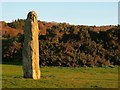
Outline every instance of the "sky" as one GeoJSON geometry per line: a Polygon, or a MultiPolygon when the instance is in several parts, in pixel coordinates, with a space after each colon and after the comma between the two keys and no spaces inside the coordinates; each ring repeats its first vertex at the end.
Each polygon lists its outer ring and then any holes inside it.
{"type": "Polygon", "coordinates": [[[3,2],[119,2],[119,0],[0,0],[3,2]]]}
{"type": "Polygon", "coordinates": [[[117,25],[118,23],[118,2],[3,2],[2,5],[2,18],[0,18],[0,20],[3,20],[7,22],[10,22],[14,20],[19,18],[20,19],[26,19],[27,17],[27,13],[32,10],[36,11],[37,15],[38,15],[38,19],[42,21],[53,22],[51,21],[58,22],[65,22],[70,24],[79,25],[95,25],[99,26],[104,25],[117,25]]]}

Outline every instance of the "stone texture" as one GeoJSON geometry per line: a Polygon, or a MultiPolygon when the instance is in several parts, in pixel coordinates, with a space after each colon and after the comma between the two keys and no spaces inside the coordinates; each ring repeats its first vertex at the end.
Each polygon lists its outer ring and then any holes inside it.
{"type": "Polygon", "coordinates": [[[32,11],[28,13],[27,18],[25,24],[24,33],[24,37],[23,52],[22,51],[23,58],[23,68],[24,78],[29,78],[38,79],[40,78],[40,74],[39,59],[39,42],[38,37],[39,31],[38,27],[37,14],[36,15],[35,11],[32,11]]]}

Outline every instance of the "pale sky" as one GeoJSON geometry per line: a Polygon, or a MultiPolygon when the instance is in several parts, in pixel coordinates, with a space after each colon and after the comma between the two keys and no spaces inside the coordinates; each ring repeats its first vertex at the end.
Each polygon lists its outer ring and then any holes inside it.
{"type": "Polygon", "coordinates": [[[38,19],[42,21],[53,22],[51,21],[60,22],[64,22],[72,24],[87,25],[99,25],[97,26],[104,25],[117,25],[118,23],[118,2],[5,2],[5,0],[2,4],[2,16],[1,20],[3,20],[7,22],[10,22],[14,20],[19,18],[20,19],[26,19],[27,13],[32,10],[35,10],[38,15],[38,19]]]}

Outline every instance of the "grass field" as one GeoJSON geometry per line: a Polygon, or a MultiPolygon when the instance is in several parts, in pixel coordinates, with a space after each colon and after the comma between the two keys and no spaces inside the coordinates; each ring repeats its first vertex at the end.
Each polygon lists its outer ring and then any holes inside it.
{"type": "Polygon", "coordinates": [[[22,66],[20,65],[9,65],[3,64],[2,67],[2,87],[5,88],[118,88],[118,67],[116,66],[113,68],[107,67],[101,68],[97,67],[91,68],[87,67],[77,68],[59,67],[42,67],[41,69],[42,75],[40,80],[24,79],[23,77],[22,66]]]}

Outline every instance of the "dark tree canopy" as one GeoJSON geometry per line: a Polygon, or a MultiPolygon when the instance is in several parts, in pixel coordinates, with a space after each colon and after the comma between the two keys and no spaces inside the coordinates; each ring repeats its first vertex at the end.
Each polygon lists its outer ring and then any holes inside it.
{"type": "MultiPolygon", "coordinates": [[[[94,26],[70,25],[66,23],[52,23],[42,22],[43,21],[39,22],[39,26],[41,30],[41,33],[43,29],[46,34],[44,34],[39,36],[39,40],[40,46],[39,45],[40,53],[40,64],[43,66],[63,66],[67,67],[68,66],[72,67],[83,66],[92,66],[90,67],[97,66],[101,66],[108,65],[106,66],[113,65],[119,65],[120,63],[120,26],[102,26],[100,27],[94,26]]],[[[18,33],[20,34],[14,37],[10,36],[3,40],[2,49],[3,53],[2,57],[4,62],[13,62],[15,61],[22,62],[21,56],[24,34],[18,33]]],[[[18,19],[13,22],[9,23],[5,23],[4,21],[4,27],[8,26],[12,28],[21,29],[23,29],[24,25],[24,20],[20,19],[18,19]]]]}

